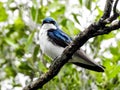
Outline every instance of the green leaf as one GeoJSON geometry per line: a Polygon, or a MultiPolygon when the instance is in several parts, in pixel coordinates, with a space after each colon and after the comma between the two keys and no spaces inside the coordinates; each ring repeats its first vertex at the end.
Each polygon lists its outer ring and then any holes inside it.
{"type": "Polygon", "coordinates": [[[20,65],[18,66],[19,72],[23,73],[27,75],[31,75],[34,71],[33,67],[30,63],[29,61],[22,61],[20,65]]]}
{"type": "Polygon", "coordinates": [[[65,10],[65,6],[62,5],[62,6],[55,11],[53,12],[51,12],[51,16],[55,18],[56,19],[64,14],[65,10]]]}
{"type": "Polygon", "coordinates": [[[10,38],[6,38],[4,39],[7,44],[15,48],[19,47],[17,46],[19,45],[15,43],[15,41],[10,38]]]}
{"type": "Polygon", "coordinates": [[[16,56],[21,57],[25,54],[25,52],[23,48],[24,47],[20,47],[15,50],[16,56]]]}
{"type": "Polygon", "coordinates": [[[21,31],[23,29],[25,25],[21,17],[18,17],[14,22],[14,29],[16,30],[20,30],[21,31]]]}
{"type": "Polygon", "coordinates": [[[106,35],[103,35],[104,40],[107,39],[105,40],[112,38],[116,37],[114,36],[116,35],[112,32],[106,35]]]}
{"type": "Polygon", "coordinates": [[[114,47],[110,47],[110,52],[114,55],[118,55],[118,48],[114,47]]]}
{"type": "Polygon", "coordinates": [[[28,52],[31,45],[32,44],[35,31],[35,29],[29,36],[25,45],[25,51],[27,51],[28,52]]]}
{"type": "Polygon", "coordinates": [[[81,0],[79,0],[80,5],[84,4],[83,3],[83,1],[81,0]]]}
{"type": "Polygon", "coordinates": [[[100,20],[99,19],[100,17],[101,19],[101,17],[103,13],[103,12],[98,5],[97,7],[96,5],[96,9],[98,12],[98,16],[97,14],[96,21],[100,20]]]}
{"type": "Polygon", "coordinates": [[[4,3],[0,2],[0,22],[5,21],[7,20],[8,16],[8,14],[6,12],[5,7],[4,9],[3,4],[4,3]]]}
{"type": "Polygon", "coordinates": [[[43,56],[45,61],[46,60],[47,62],[51,62],[53,60],[47,55],[45,53],[43,56]]]}
{"type": "Polygon", "coordinates": [[[39,53],[40,47],[39,45],[36,45],[34,49],[33,56],[33,61],[36,61],[37,59],[37,54],[39,53]]]}
{"type": "Polygon", "coordinates": [[[77,18],[78,15],[73,13],[74,14],[72,14],[75,20],[78,24],[80,24],[79,20],[77,18]]]}
{"type": "Polygon", "coordinates": [[[76,28],[75,27],[74,23],[72,21],[68,20],[67,23],[67,27],[69,31],[70,35],[74,36],[75,35],[76,35],[81,31],[76,28]]]}
{"type": "Polygon", "coordinates": [[[47,71],[47,69],[45,65],[40,61],[38,61],[38,66],[40,71],[45,72],[47,71]]]}
{"type": "Polygon", "coordinates": [[[5,68],[5,70],[7,77],[11,77],[9,76],[15,77],[16,73],[17,74],[15,70],[12,68],[14,67],[8,66],[5,68]]]}
{"type": "Polygon", "coordinates": [[[111,79],[109,78],[114,78],[120,71],[120,65],[115,65],[115,67],[111,70],[109,72],[108,78],[111,79]]]}
{"type": "Polygon", "coordinates": [[[45,16],[47,9],[48,11],[48,7],[42,6],[40,7],[42,8],[37,8],[37,9],[34,7],[31,8],[31,13],[32,19],[36,22],[41,23],[41,20],[47,16],[45,16]]]}
{"type": "Polygon", "coordinates": [[[85,3],[85,7],[86,5],[87,9],[91,10],[91,8],[92,0],[86,0],[85,3]]]}

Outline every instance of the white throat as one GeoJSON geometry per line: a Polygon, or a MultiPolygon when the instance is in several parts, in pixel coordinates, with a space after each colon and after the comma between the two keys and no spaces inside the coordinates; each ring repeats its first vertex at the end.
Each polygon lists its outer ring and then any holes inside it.
{"type": "Polygon", "coordinates": [[[47,30],[52,29],[57,29],[57,27],[55,25],[51,24],[46,24],[42,25],[42,26],[40,30],[39,37],[40,43],[40,47],[43,53],[45,53],[49,56],[54,59],[55,58],[60,55],[61,55],[62,51],[63,53],[64,48],[62,47],[57,46],[52,43],[48,40],[47,31],[47,30]]]}

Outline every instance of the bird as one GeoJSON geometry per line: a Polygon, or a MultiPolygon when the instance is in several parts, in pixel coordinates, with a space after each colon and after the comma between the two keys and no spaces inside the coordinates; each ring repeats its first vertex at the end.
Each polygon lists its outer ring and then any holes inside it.
{"type": "MultiPolygon", "coordinates": [[[[72,43],[72,38],[60,29],[58,23],[51,17],[45,17],[47,18],[43,19],[40,29],[39,34],[39,38],[40,48],[42,52],[43,53],[47,55],[54,60],[56,57],[60,56],[68,45],[70,45],[71,41],[72,43]]],[[[79,49],[73,54],[71,59],[68,62],[86,69],[98,72],[104,72],[104,66],[100,65],[95,62],[93,62],[91,58],[80,48],[81,49],[79,49]]]]}

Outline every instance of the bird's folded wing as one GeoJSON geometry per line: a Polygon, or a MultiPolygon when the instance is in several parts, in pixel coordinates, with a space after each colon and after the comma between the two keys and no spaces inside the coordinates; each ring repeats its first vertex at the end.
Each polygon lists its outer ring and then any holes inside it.
{"type": "Polygon", "coordinates": [[[49,32],[47,33],[50,41],[54,44],[61,47],[65,47],[69,45],[67,44],[70,44],[71,40],[72,41],[70,37],[59,29],[57,29],[53,30],[55,29],[51,29],[47,31],[49,32]]]}
{"type": "Polygon", "coordinates": [[[68,61],[78,66],[91,70],[99,72],[104,72],[104,66],[102,66],[98,64],[93,61],[85,54],[83,50],[79,49],[81,50],[77,50],[77,51],[73,56],[71,60],[68,61]]]}

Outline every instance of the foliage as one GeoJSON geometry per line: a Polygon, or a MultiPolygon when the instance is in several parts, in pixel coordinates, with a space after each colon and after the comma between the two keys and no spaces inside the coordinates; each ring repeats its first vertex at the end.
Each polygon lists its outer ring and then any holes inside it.
{"type": "MultiPolygon", "coordinates": [[[[48,70],[48,67],[52,62],[50,58],[46,55],[41,55],[39,44],[38,35],[41,22],[45,17],[50,16],[54,18],[59,23],[61,28],[69,35],[74,38],[78,34],[91,23],[98,20],[103,13],[103,9],[99,6],[101,0],[75,0],[73,4],[73,0],[31,0],[19,1],[21,0],[7,0],[4,2],[1,0],[0,5],[0,61],[0,71],[1,75],[0,80],[0,86],[1,90],[20,90],[31,81],[37,78],[48,70]]],[[[70,64],[66,64],[55,78],[46,84],[42,89],[43,90],[99,90],[119,90],[120,86],[120,61],[119,63],[120,58],[119,53],[120,55],[120,48],[119,31],[115,31],[107,35],[96,37],[88,41],[83,47],[90,56],[106,67],[105,73],[100,73],[83,69],[70,64]]]]}

